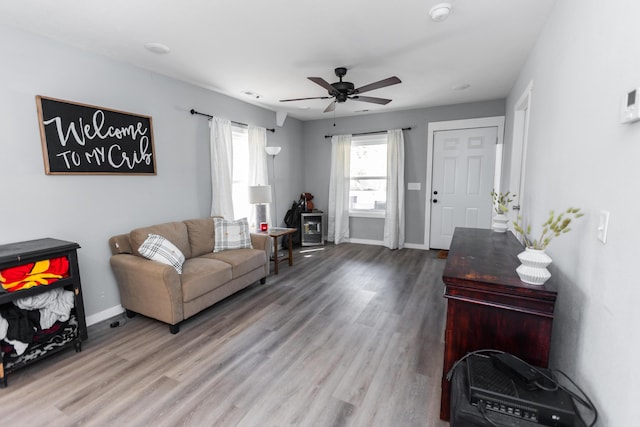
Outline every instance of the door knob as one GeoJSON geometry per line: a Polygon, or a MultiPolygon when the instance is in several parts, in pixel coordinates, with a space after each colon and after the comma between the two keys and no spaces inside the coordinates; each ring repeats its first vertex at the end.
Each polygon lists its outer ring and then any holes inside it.
{"type": "Polygon", "coordinates": [[[437,199],[433,199],[432,201],[433,203],[437,203],[439,201],[437,199]]]}

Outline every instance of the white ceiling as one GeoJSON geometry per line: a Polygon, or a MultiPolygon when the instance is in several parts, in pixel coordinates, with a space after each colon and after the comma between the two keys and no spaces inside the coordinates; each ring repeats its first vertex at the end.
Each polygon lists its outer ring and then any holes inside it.
{"type": "Polygon", "coordinates": [[[432,22],[428,12],[440,0],[330,0],[316,1],[294,0],[16,0],[0,2],[0,23],[37,33],[64,43],[219,92],[235,98],[304,120],[333,117],[333,113],[322,113],[331,100],[312,100],[281,103],[279,99],[325,96],[328,92],[305,77],[322,77],[330,83],[337,81],[333,69],[342,66],[349,68],[346,79],[357,87],[393,76],[399,77],[403,83],[365,93],[369,96],[394,99],[386,106],[351,100],[337,106],[335,116],[342,116],[408,109],[503,98],[507,95],[556,0],[449,0],[454,9],[445,22],[432,22]],[[162,55],[154,54],[143,48],[147,42],[159,42],[169,46],[172,52],[162,55]],[[472,85],[466,90],[452,89],[463,84],[472,85]],[[244,92],[259,94],[259,99],[244,92]]]}

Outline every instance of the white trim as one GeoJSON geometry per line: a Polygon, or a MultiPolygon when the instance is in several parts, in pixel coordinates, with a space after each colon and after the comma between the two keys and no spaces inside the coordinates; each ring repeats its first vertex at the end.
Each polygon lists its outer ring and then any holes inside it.
{"type": "Polygon", "coordinates": [[[385,217],[385,211],[377,209],[372,209],[370,210],[350,210],[349,213],[349,217],[374,218],[384,219],[385,217]]]}
{"type": "MultiPolygon", "coordinates": [[[[430,235],[431,203],[432,183],[433,155],[434,133],[438,131],[468,129],[487,127],[497,127],[497,135],[498,139],[497,144],[503,144],[504,140],[504,132],[505,116],[495,116],[491,117],[459,120],[435,122],[428,122],[428,129],[427,154],[426,164],[425,205],[424,238],[423,246],[429,250],[430,235]]],[[[496,171],[497,180],[499,181],[500,174],[496,171]]],[[[497,162],[496,168],[499,166],[497,162]]]]}
{"type": "Polygon", "coordinates": [[[380,246],[384,246],[384,242],[382,241],[367,239],[349,238],[349,243],[361,244],[368,245],[380,246]]]}
{"type": "Polygon", "coordinates": [[[407,243],[405,241],[404,248],[409,249],[425,250],[429,250],[430,249],[423,244],[407,243]]]}
{"type": "MultiPolygon", "coordinates": [[[[347,243],[359,244],[377,246],[384,246],[384,242],[382,241],[367,239],[350,238],[347,243]]],[[[405,243],[404,248],[407,249],[430,250],[422,244],[410,243],[405,243]]]]}
{"type": "Polygon", "coordinates": [[[111,318],[120,314],[126,310],[120,305],[118,305],[102,311],[98,313],[86,317],[86,322],[87,326],[90,326],[111,318]]]}
{"type": "MultiPolygon", "coordinates": [[[[531,109],[531,102],[533,81],[530,81],[526,88],[518,99],[514,106],[513,131],[511,145],[512,149],[510,163],[509,191],[517,196],[517,204],[521,207],[517,213],[510,211],[512,221],[518,215],[524,216],[524,192],[528,138],[531,109]],[[517,180],[519,188],[514,188],[514,184],[517,180]]],[[[514,233],[520,241],[521,239],[518,233],[514,233]]],[[[514,229],[509,221],[509,229],[514,229]]]]}

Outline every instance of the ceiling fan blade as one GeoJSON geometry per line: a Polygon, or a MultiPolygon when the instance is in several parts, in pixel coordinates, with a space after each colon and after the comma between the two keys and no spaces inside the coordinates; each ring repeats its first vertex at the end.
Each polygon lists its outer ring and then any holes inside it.
{"type": "Polygon", "coordinates": [[[401,81],[398,77],[394,76],[389,78],[363,86],[354,90],[355,93],[362,93],[396,84],[401,83],[401,81]]]}
{"type": "Polygon", "coordinates": [[[305,98],[287,99],[281,100],[278,102],[282,102],[299,101],[304,100],[323,99],[329,99],[333,97],[329,96],[324,96],[322,97],[309,97],[305,98]]]}
{"type": "Polygon", "coordinates": [[[335,110],[336,102],[337,101],[334,101],[330,103],[324,111],[325,113],[327,112],[331,112],[335,110]]]}
{"type": "Polygon", "coordinates": [[[387,99],[374,97],[362,96],[354,96],[349,98],[351,99],[366,102],[374,103],[378,104],[385,105],[392,101],[391,99],[387,99]]]}
{"type": "Polygon", "coordinates": [[[327,81],[320,77],[308,77],[308,79],[321,86],[327,90],[330,94],[336,93],[336,89],[329,83],[327,81]]]}

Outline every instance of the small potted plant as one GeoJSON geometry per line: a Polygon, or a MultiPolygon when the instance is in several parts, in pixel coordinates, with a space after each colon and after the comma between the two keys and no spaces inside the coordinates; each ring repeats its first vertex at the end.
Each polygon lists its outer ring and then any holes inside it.
{"type": "Polygon", "coordinates": [[[542,230],[537,238],[532,237],[530,224],[524,227],[522,223],[522,217],[518,215],[518,221],[513,222],[515,231],[521,235],[525,246],[525,251],[517,255],[521,264],[516,270],[521,280],[527,284],[542,285],[550,278],[550,274],[546,267],[553,261],[544,251],[553,238],[569,232],[572,221],[585,215],[579,209],[571,207],[557,215],[551,210],[548,218],[542,225],[542,230]]]}
{"type": "Polygon", "coordinates": [[[494,213],[493,217],[492,228],[494,232],[506,232],[507,228],[508,218],[506,214],[509,210],[509,205],[515,199],[515,194],[511,195],[509,191],[505,193],[496,193],[494,188],[491,193],[494,213]]]}

